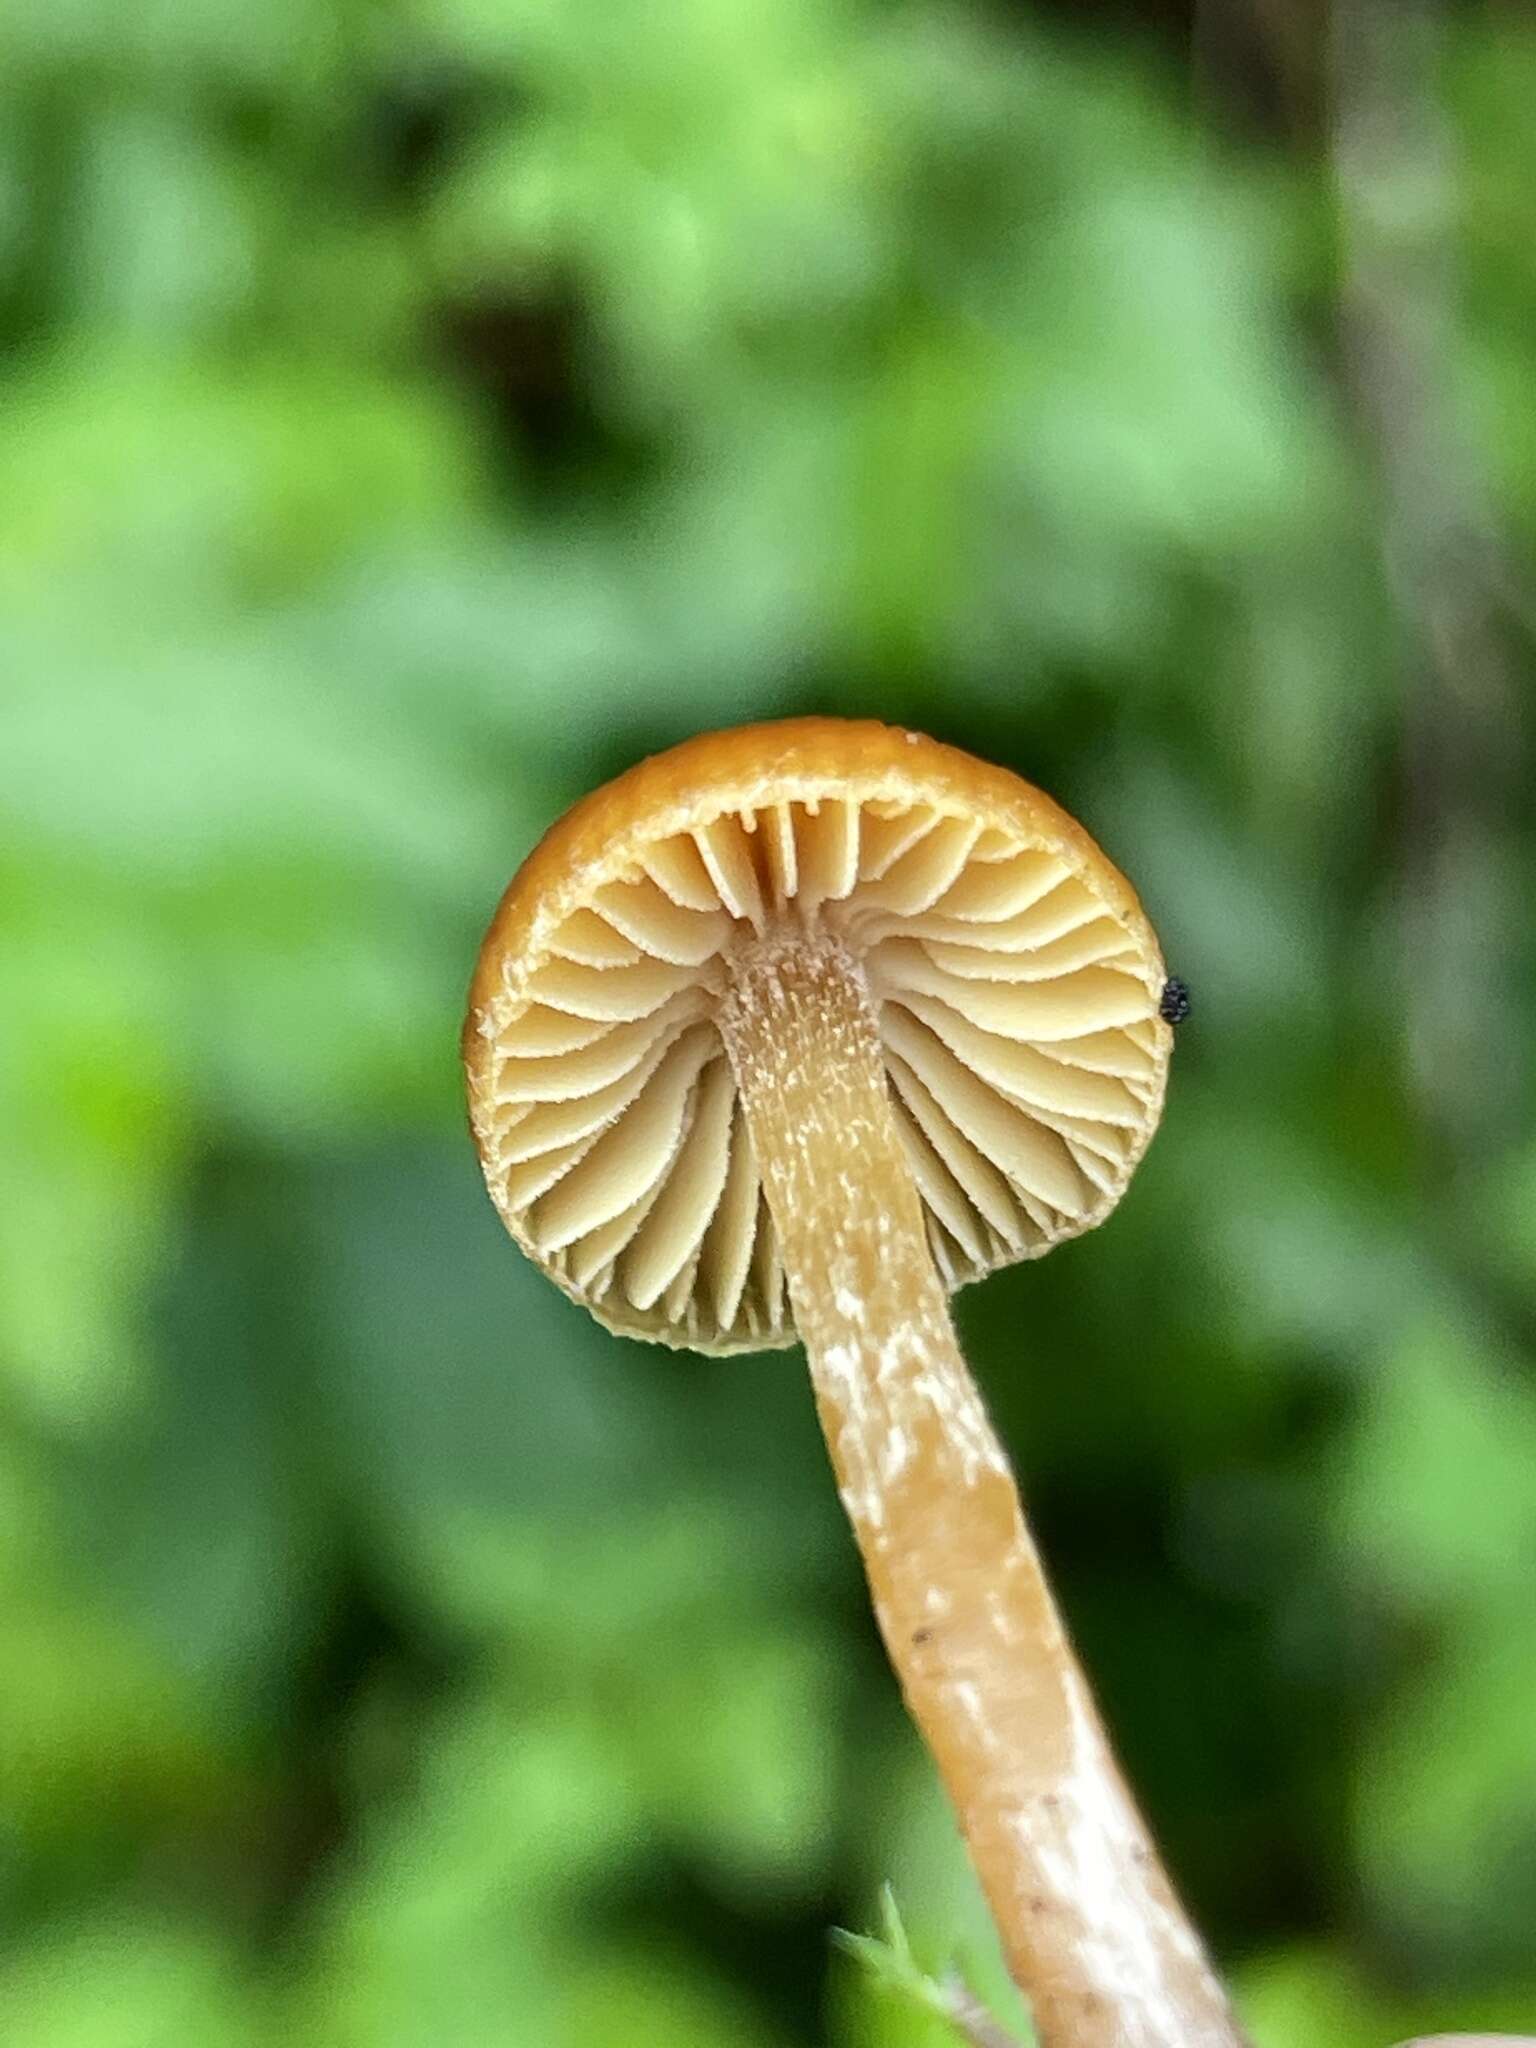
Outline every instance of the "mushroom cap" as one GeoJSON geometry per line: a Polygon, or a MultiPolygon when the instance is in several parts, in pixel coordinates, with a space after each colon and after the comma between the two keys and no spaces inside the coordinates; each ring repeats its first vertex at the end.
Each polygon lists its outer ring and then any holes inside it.
{"type": "Polygon", "coordinates": [[[618,1333],[719,1353],[789,1345],[797,1334],[751,1139],[715,1017],[733,947],[780,926],[832,929],[863,967],[884,1043],[892,1107],[922,1200],[932,1257],[950,1289],[1093,1228],[1118,1201],[1159,1120],[1173,1032],[1158,1012],[1166,977],[1157,940],[1133,890],[1085,831],[1051,799],[1013,774],[917,733],[872,722],[810,717],[702,736],[643,762],[572,807],[532,852],[504,894],[478,957],[463,1043],[472,1126],[490,1193],[512,1237],[572,1296],[618,1333]]]}

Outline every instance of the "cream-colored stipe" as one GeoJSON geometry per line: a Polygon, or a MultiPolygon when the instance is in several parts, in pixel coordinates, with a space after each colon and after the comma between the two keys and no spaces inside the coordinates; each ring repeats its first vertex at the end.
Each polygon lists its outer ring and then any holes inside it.
{"type": "Polygon", "coordinates": [[[1032,845],[942,805],[818,792],[771,798],[620,849],[580,901],[545,926],[490,1033],[491,1074],[481,1118],[488,1168],[509,1222],[571,1292],[617,1330],[713,1350],[756,1349],[795,1337],[783,1271],[734,1077],[712,1018],[738,953],[774,929],[832,932],[863,965],[886,1051],[897,1125],[924,1204],[927,1239],[946,1287],[955,1287],[1093,1226],[1118,1199],[1159,1116],[1169,1039],[1157,1016],[1161,971],[1132,926],[1065,850],[1032,845]]]}

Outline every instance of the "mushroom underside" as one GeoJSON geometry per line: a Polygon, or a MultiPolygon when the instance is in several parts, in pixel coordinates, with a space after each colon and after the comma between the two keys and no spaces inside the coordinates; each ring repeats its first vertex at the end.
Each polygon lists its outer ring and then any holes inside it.
{"type": "Polygon", "coordinates": [[[927,802],[811,795],[731,812],[633,845],[546,931],[536,954],[510,967],[504,996],[479,1019],[488,1052],[474,1113],[489,1182],[510,1228],[568,1290],[615,1330],[707,1350],[755,1349],[794,1341],[783,1269],[737,1085],[713,1016],[737,954],[772,933],[830,930],[862,966],[883,1045],[891,1109],[922,1201],[929,1248],[946,1286],[956,1287],[1092,1227],[1113,1207],[1157,1122],[1170,1036],[1157,1014],[1162,969],[1146,943],[1063,852],[927,802]]]}

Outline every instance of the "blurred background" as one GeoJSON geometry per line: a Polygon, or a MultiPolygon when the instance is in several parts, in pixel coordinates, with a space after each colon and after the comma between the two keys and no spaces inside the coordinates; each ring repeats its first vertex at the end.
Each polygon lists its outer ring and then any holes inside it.
{"type": "Polygon", "coordinates": [[[1376,2048],[1415,2029],[1536,2022],[1536,1219],[1530,549],[1536,525],[1536,18],[1519,4],[785,0],[13,0],[0,47],[0,2040],[55,2048],[939,2048],[944,2026],[833,1949],[829,1927],[869,1928],[888,1878],[924,1962],[954,1957],[1010,2013],[964,1864],[880,1653],[795,1356],[712,1363],[610,1340],[528,1269],[493,1219],[465,1133],[455,1040],[477,939],[512,868],[567,802],[643,754],[709,725],[820,709],[905,720],[1027,773],[1077,812],[1133,877],[1194,996],[1162,1136],[1108,1228],[963,1299],[960,1318],[1129,1769],[1264,2048],[1376,2048]]]}

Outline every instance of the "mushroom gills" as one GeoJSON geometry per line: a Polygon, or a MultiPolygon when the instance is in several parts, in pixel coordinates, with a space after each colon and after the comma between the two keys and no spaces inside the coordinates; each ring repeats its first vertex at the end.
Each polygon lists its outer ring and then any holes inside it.
{"type": "Polygon", "coordinates": [[[1087,1228],[1118,1196],[1157,1115],[1165,1056],[1152,973],[1134,929],[1057,848],[1034,845],[953,805],[814,787],[755,806],[728,808],[631,848],[552,926],[492,1040],[496,1056],[483,1122],[508,1218],[581,1298],[618,1329],[733,1349],[793,1340],[784,1270],[734,1079],[709,1011],[727,984],[731,950],[785,918],[830,928],[865,965],[886,1053],[893,1114],[927,1217],[928,1240],[945,1286],[954,1287],[1087,1228]]]}

